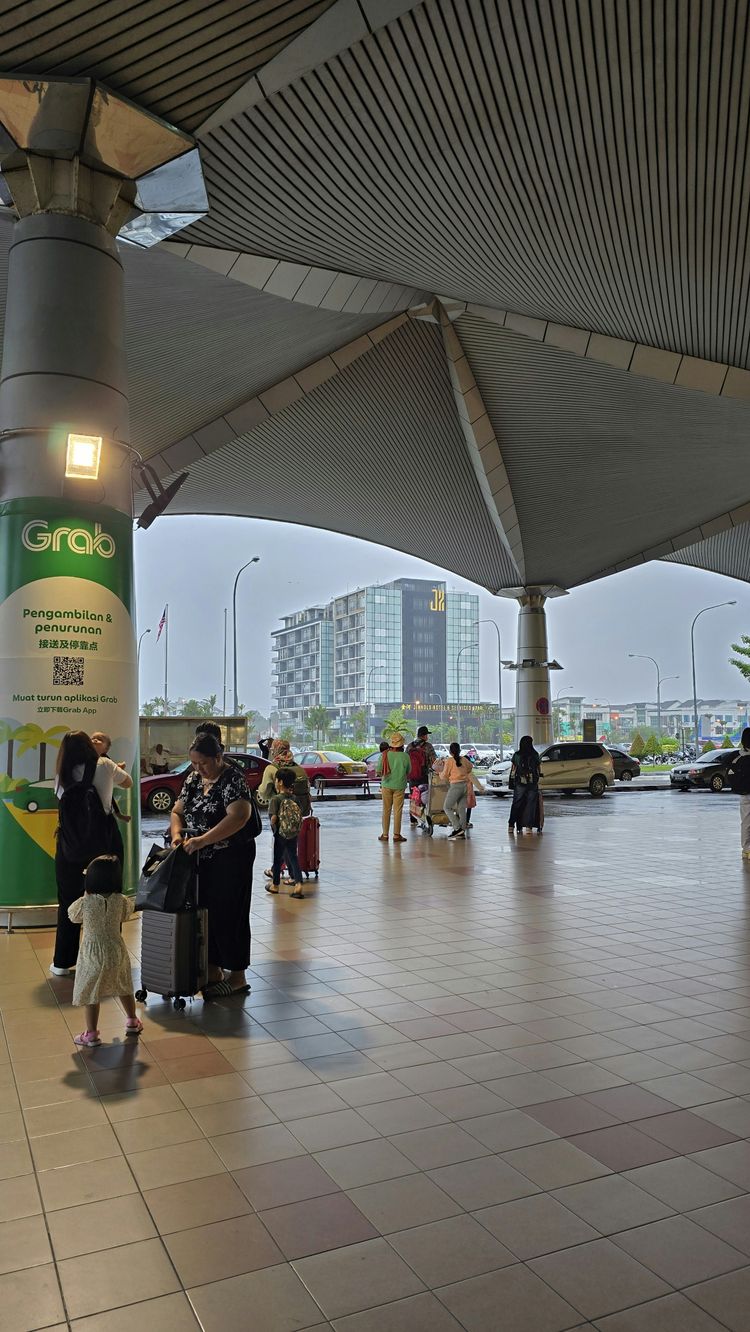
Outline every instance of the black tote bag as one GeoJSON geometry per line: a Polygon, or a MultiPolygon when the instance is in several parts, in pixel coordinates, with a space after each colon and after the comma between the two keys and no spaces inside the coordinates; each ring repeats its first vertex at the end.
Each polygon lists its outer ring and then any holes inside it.
{"type": "Polygon", "coordinates": [[[187,854],[182,847],[163,848],[153,844],[142,870],[136,895],[135,910],[151,910],[173,912],[184,910],[195,903],[196,858],[187,854]]]}

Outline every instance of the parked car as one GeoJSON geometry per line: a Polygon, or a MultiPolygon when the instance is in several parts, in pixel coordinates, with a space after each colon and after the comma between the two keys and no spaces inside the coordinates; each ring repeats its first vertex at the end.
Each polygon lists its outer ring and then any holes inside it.
{"type": "Polygon", "coordinates": [[[367,764],[361,761],[354,760],[343,754],[336,751],[295,751],[295,760],[307,773],[311,787],[317,783],[320,790],[322,784],[346,786],[359,785],[368,777],[367,764]]]}
{"type": "Polygon", "coordinates": [[[370,781],[375,781],[379,780],[378,775],[378,765],[380,757],[380,749],[365,757],[364,761],[366,768],[367,776],[370,781]]]}
{"type": "Polygon", "coordinates": [[[640,762],[623,749],[607,745],[607,749],[613,760],[615,780],[630,782],[633,778],[640,776],[641,770],[640,762]]]}
{"type": "MultiPolygon", "coordinates": [[[[173,772],[147,776],[140,779],[141,812],[155,814],[168,814],[176,803],[187,775],[193,768],[189,760],[177,766],[173,772]]],[[[248,787],[252,790],[256,790],[260,784],[267,761],[256,754],[227,752],[225,757],[243,768],[248,787]]]]}
{"type": "Polygon", "coordinates": [[[727,750],[718,749],[709,753],[703,754],[693,761],[676,765],[670,772],[670,784],[676,788],[686,790],[692,787],[697,788],[709,789],[717,793],[729,786],[728,770],[739,753],[738,749],[727,750]]]}
{"type": "MultiPolygon", "coordinates": [[[[557,742],[541,750],[540,790],[545,791],[556,790],[570,792],[580,789],[589,791],[592,796],[601,797],[607,788],[614,785],[614,765],[612,757],[602,745],[594,742],[557,742]]],[[[509,793],[508,783],[511,767],[511,760],[496,761],[485,780],[489,791],[497,795],[509,793]]]]}

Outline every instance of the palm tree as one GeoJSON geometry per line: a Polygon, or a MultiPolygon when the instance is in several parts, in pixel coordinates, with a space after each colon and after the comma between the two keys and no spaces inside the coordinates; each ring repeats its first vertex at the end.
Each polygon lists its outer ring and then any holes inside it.
{"type": "Polygon", "coordinates": [[[19,728],[15,733],[15,740],[20,741],[19,758],[30,750],[39,749],[39,773],[38,780],[43,781],[46,776],[46,756],[48,744],[59,746],[61,739],[68,731],[67,727],[58,725],[46,731],[34,723],[27,723],[19,728]]]}
{"type": "Polygon", "coordinates": [[[324,740],[327,733],[330,720],[328,711],[323,705],[318,705],[311,707],[308,711],[306,721],[311,733],[314,733],[316,737],[316,743],[320,744],[322,734],[324,740]]]}

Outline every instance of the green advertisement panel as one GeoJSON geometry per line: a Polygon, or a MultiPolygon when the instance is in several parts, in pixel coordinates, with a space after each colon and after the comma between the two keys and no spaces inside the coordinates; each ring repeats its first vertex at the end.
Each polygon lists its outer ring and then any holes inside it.
{"type": "Polygon", "coordinates": [[[55,766],[61,737],[69,730],[103,731],[112,737],[111,757],[133,775],[134,789],[118,794],[118,808],[132,819],[120,824],[126,851],[125,875],[126,891],[135,887],[139,852],[138,721],[136,642],[133,614],[132,523],[125,514],[100,506],[46,498],[10,501],[0,507],[0,908],[44,905],[56,902],[54,863],[57,803],[54,791],[55,766]]]}

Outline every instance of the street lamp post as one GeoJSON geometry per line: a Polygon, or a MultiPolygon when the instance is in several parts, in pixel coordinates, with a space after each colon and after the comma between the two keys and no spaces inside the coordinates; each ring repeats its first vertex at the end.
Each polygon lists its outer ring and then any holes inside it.
{"type": "Polygon", "coordinates": [[[443,709],[444,705],[442,696],[438,693],[430,693],[430,699],[437,698],[440,706],[440,739],[442,743],[444,738],[443,733],[443,709]]]}
{"type": "Polygon", "coordinates": [[[236,604],[237,586],[241,573],[251,565],[259,562],[260,556],[255,556],[238,570],[234,581],[233,596],[233,675],[234,715],[237,716],[239,708],[238,688],[237,620],[236,604]]]}
{"type": "Polygon", "coordinates": [[[366,696],[366,701],[369,705],[370,709],[370,716],[374,717],[374,704],[371,698],[371,683],[373,672],[385,670],[385,666],[382,662],[374,665],[369,669],[367,677],[366,696]]]}
{"type": "Polygon", "coordinates": [[[151,633],[151,629],[147,627],[140,635],[138,640],[137,651],[137,664],[139,667],[142,640],[145,636],[151,633]]]}
{"type": "MultiPolygon", "coordinates": [[[[629,653],[628,657],[650,660],[654,665],[656,670],[657,680],[657,730],[660,739],[662,730],[661,723],[661,684],[662,680],[659,665],[655,658],[646,654],[637,654],[629,653]]],[[[678,678],[676,677],[666,677],[669,678],[678,678]]]]}
{"type": "Polygon", "coordinates": [[[691,652],[694,720],[695,738],[695,756],[697,760],[699,745],[699,731],[698,708],[696,682],[695,651],[694,631],[698,618],[708,611],[730,605],[737,605],[736,598],[722,603],[718,603],[702,609],[694,618],[691,627],[691,652]]]}
{"type": "Polygon", "coordinates": [[[502,662],[501,639],[500,630],[498,624],[493,620],[481,620],[473,623],[478,626],[482,624],[491,624],[495,629],[497,635],[498,647],[498,691],[500,723],[500,756],[501,762],[504,758],[503,717],[502,688],[502,662]]]}
{"type": "Polygon", "coordinates": [[[460,648],[456,657],[456,681],[458,698],[457,699],[457,719],[458,739],[460,744],[461,720],[461,704],[460,695],[461,691],[460,684],[460,659],[463,652],[479,648],[478,642],[471,644],[467,644],[460,648]]]}

